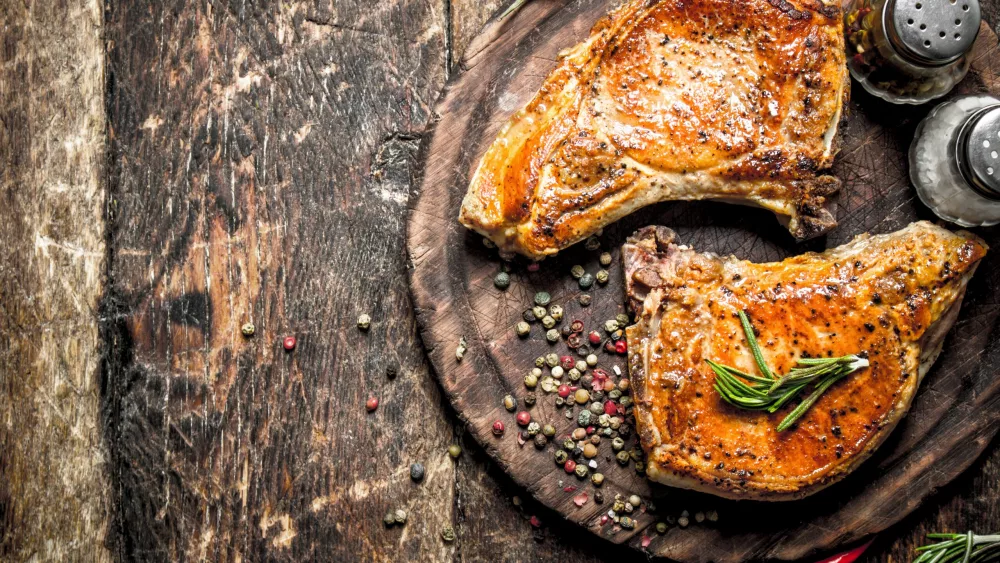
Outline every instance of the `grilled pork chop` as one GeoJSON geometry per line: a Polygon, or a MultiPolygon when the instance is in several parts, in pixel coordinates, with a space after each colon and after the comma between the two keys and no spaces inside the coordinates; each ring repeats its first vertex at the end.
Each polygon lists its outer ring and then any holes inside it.
{"type": "Polygon", "coordinates": [[[799,240],[835,227],[835,219],[825,207],[827,197],[840,188],[837,178],[816,173],[832,165],[836,130],[850,85],[845,63],[841,12],[835,0],[631,0],[598,21],[587,40],[565,52],[532,101],[510,119],[481,160],[463,202],[459,222],[493,240],[502,249],[537,258],[553,254],[641,207],[660,201],[714,199],[760,206],[775,211],[799,240]]]}
{"type": "Polygon", "coordinates": [[[640,441],[647,454],[647,475],[655,481],[732,498],[788,500],[809,495],[846,476],[878,447],[907,412],[921,380],[940,351],[944,336],[956,319],[966,285],[987,249],[983,241],[967,233],[953,233],[923,221],[891,234],[875,236],[861,235],[848,244],[821,254],[810,253],[775,263],[760,264],[698,252],[673,243],[674,233],[663,227],[648,227],[637,232],[623,248],[627,289],[631,305],[637,308],[637,323],[627,329],[630,371],[636,394],[636,420],[640,441]],[[870,364],[832,386],[789,431],[778,432],[776,426],[798,402],[794,401],[775,413],[737,409],[724,402],[713,388],[715,377],[705,360],[714,360],[751,374],[757,373],[737,314],[741,309],[748,312],[769,367],[777,374],[786,374],[800,357],[824,357],[866,353],[870,364]]]}

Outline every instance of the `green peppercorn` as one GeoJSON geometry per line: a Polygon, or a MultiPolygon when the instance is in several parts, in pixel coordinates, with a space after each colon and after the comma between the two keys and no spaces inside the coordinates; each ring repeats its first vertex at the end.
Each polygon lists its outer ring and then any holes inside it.
{"type": "Polygon", "coordinates": [[[562,465],[568,460],[569,454],[564,450],[558,450],[555,454],[554,459],[557,464],[562,465]]]}
{"type": "Polygon", "coordinates": [[[383,521],[386,527],[391,527],[395,524],[396,520],[395,519],[395,515],[394,511],[390,511],[385,514],[383,521]]]}
{"type": "Polygon", "coordinates": [[[532,373],[530,373],[524,377],[524,385],[529,389],[533,389],[537,387],[538,381],[538,377],[532,373]]]}
{"type": "Polygon", "coordinates": [[[533,421],[528,424],[526,431],[527,435],[533,437],[539,434],[541,430],[540,425],[536,422],[533,421]]]}
{"type": "Polygon", "coordinates": [[[601,473],[594,473],[591,477],[592,484],[596,487],[602,487],[604,480],[604,475],[601,473]]]}
{"type": "MultiPolygon", "coordinates": [[[[595,503],[599,504],[603,504],[604,500],[604,495],[602,491],[596,491],[594,495],[594,499],[595,503]]],[[[603,481],[603,475],[602,477],[602,483],[603,481]]]]}
{"type": "Polygon", "coordinates": [[[497,273],[493,280],[494,286],[498,289],[502,290],[506,290],[510,285],[510,277],[508,273],[502,271],[497,273]]]}
{"type": "Polygon", "coordinates": [[[529,336],[531,327],[526,321],[521,321],[516,324],[516,332],[519,337],[525,338],[529,336]]]}
{"type": "Polygon", "coordinates": [[[452,459],[456,459],[460,457],[462,450],[460,446],[456,444],[452,444],[448,449],[448,453],[452,459]]]}
{"type": "Polygon", "coordinates": [[[600,241],[596,237],[592,236],[585,240],[585,246],[586,250],[592,251],[596,250],[600,248],[600,241]]]}
{"type": "Polygon", "coordinates": [[[541,322],[544,328],[548,329],[552,329],[556,324],[556,320],[550,315],[546,315],[546,316],[542,318],[541,322]]]}
{"type": "Polygon", "coordinates": [[[516,400],[513,396],[508,394],[503,399],[503,405],[506,410],[510,412],[514,412],[517,408],[517,404],[516,400]]]}
{"type": "Polygon", "coordinates": [[[591,425],[592,413],[588,410],[582,410],[579,414],[577,418],[577,422],[579,426],[584,427],[591,425]]]}
{"type": "Polygon", "coordinates": [[[566,439],[562,444],[562,446],[565,450],[570,451],[574,450],[576,446],[576,445],[574,441],[570,439],[566,439]]]}
{"type": "Polygon", "coordinates": [[[630,323],[630,319],[628,315],[623,313],[617,315],[615,319],[620,327],[625,327],[630,323]]]}
{"type": "Polygon", "coordinates": [[[578,295],[578,303],[583,307],[589,307],[592,302],[592,295],[585,293],[578,295]]]}
{"type": "Polygon", "coordinates": [[[587,273],[582,276],[578,281],[579,287],[584,290],[588,289],[593,286],[595,280],[593,275],[587,273]]]}
{"type": "Polygon", "coordinates": [[[557,389],[557,385],[554,379],[549,376],[545,376],[541,381],[540,385],[543,391],[547,393],[552,393],[557,389]]]}
{"type": "Polygon", "coordinates": [[[636,461],[634,465],[634,470],[635,468],[636,473],[641,475],[645,473],[645,466],[644,462],[640,461],[636,461]]]}
{"type": "Polygon", "coordinates": [[[612,261],[612,255],[608,252],[602,252],[599,257],[599,262],[601,266],[606,267],[610,265],[612,261]]]}
{"type": "Polygon", "coordinates": [[[571,269],[571,274],[573,278],[578,279],[582,277],[585,273],[584,267],[580,265],[574,265],[571,269]]]}
{"type": "Polygon", "coordinates": [[[682,528],[686,528],[690,523],[689,518],[686,511],[684,511],[677,521],[678,525],[682,528]]]}
{"type": "Polygon", "coordinates": [[[588,407],[592,414],[597,415],[603,414],[604,410],[603,402],[594,400],[588,407]]]}
{"type": "Polygon", "coordinates": [[[624,501],[617,497],[612,506],[612,510],[616,513],[621,513],[625,511],[625,505],[624,501]]]}
{"type": "Polygon", "coordinates": [[[544,356],[540,356],[535,360],[534,365],[538,368],[544,367],[546,364],[546,360],[544,356]]]}
{"type": "Polygon", "coordinates": [[[612,440],[612,448],[615,452],[619,452],[624,449],[625,443],[623,439],[619,437],[617,437],[612,440]]]}
{"type": "Polygon", "coordinates": [[[631,459],[635,461],[639,461],[643,459],[643,453],[641,449],[637,447],[634,447],[628,451],[631,459]]]}
{"type": "Polygon", "coordinates": [[[629,502],[627,500],[624,505],[624,512],[629,514],[633,512],[635,508],[636,507],[629,502]]]}
{"type": "Polygon", "coordinates": [[[558,305],[554,305],[549,308],[549,314],[556,322],[560,322],[564,317],[564,311],[562,307],[558,305]]]}
{"type": "Polygon", "coordinates": [[[554,353],[550,353],[545,356],[545,362],[548,367],[552,368],[558,366],[560,361],[559,355],[554,353]]]}
{"type": "Polygon", "coordinates": [[[533,309],[530,308],[525,310],[522,314],[522,318],[525,322],[532,323],[537,321],[537,318],[534,313],[533,309]]]}
{"type": "Polygon", "coordinates": [[[493,241],[488,238],[483,237],[482,241],[483,245],[487,248],[492,249],[496,248],[496,245],[493,241]]]}
{"type": "Polygon", "coordinates": [[[617,321],[613,319],[608,319],[604,324],[604,330],[609,334],[614,332],[619,329],[619,325],[617,321]]]}
{"type": "Polygon", "coordinates": [[[709,522],[717,522],[719,519],[719,515],[717,511],[715,510],[711,510],[707,512],[706,517],[707,518],[709,522]]]}
{"type": "Polygon", "coordinates": [[[628,396],[623,396],[620,400],[620,404],[621,406],[626,408],[632,405],[632,398],[628,396]]]}
{"type": "Polygon", "coordinates": [[[396,523],[401,525],[406,523],[407,517],[407,513],[401,509],[397,509],[394,513],[394,519],[396,523]]]}
{"type": "Polygon", "coordinates": [[[540,306],[536,306],[531,309],[532,313],[538,321],[545,317],[548,313],[545,307],[540,306]]]}
{"type": "Polygon", "coordinates": [[[566,405],[565,404],[565,400],[561,397],[556,397],[554,403],[555,401],[555,405],[557,408],[561,408],[566,405]]]}
{"type": "Polygon", "coordinates": [[[544,449],[547,444],[547,439],[543,434],[539,434],[534,437],[533,442],[537,449],[544,449]]]}
{"type": "Polygon", "coordinates": [[[696,522],[698,523],[702,523],[705,519],[705,514],[702,512],[696,512],[694,516],[696,522]]]}
{"type": "Polygon", "coordinates": [[[600,432],[602,436],[607,437],[612,437],[613,431],[609,428],[603,428],[600,432]]]}
{"type": "Polygon", "coordinates": [[[624,529],[634,529],[634,523],[633,519],[627,516],[623,516],[618,524],[624,529]]]}
{"type": "Polygon", "coordinates": [[[456,538],[456,534],[454,528],[448,525],[443,528],[441,533],[441,537],[444,542],[449,543],[453,542],[456,538]]]}
{"type": "Polygon", "coordinates": [[[581,375],[580,371],[575,368],[573,368],[569,370],[568,375],[570,380],[575,382],[576,381],[580,380],[581,375]]]}
{"type": "Polygon", "coordinates": [[[551,376],[557,379],[561,379],[564,374],[564,369],[560,366],[556,366],[550,369],[551,376]]]}
{"type": "Polygon", "coordinates": [[[598,425],[603,428],[608,428],[610,425],[610,416],[605,413],[598,416],[598,425]]]}
{"type": "Polygon", "coordinates": [[[539,306],[544,307],[548,305],[551,301],[551,297],[549,293],[543,291],[535,294],[533,299],[535,304],[539,306]]]}
{"type": "Polygon", "coordinates": [[[594,354],[588,354],[586,357],[585,361],[588,366],[593,367],[597,365],[598,361],[598,357],[594,354]]]}
{"type": "Polygon", "coordinates": [[[628,502],[632,504],[635,507],[639,507],[642,501],[640,496],[633,494],[628,498],[628,502]]]}
{"type": "Polygon", "coordinates": [[[603,269],[598,271],[595,275],[595,279],[599,284],[603,285],[608,283],[609,279],[609,272],[603,269]]]}
{"type": "Polygon", "coordinates": [[[241,330],[242,334],[246,337],[250,337],[254,335],[255,331],[255,326],[252,322],[248,322],[242,325],[241,330]]]}
{"type": "Polygon", "coordinates": [[[542,427],[542,434],[547,437],[550,438],[554,437],[556,430],[554,426],[550,424],[547,424],[542,427]]]}
{"type": "Polygon", "coordinates": [[[357,320],[357,326],[361,331],[366,331],[370,328],[371,322],[371,317],[367,314],[361,314],[357,320]]]}
{"type": "Polygon", "coordinates": [[[665,534],[668,528],[668,527],[666,523],[661,521],[656,524],[656,528],[655,528],[658,534],[665,534]]]}
{"type": "Polygon", "coordinates": [[[627,451],[621,450],[616,455],[616,460],[620,465],[624,466],[628,464],[630,460],[630,457],[627,451]]]}
{"type": "Polygon", "coordinates": [[[609,399],[614,400],[618,400],[620,399],[622,395],[621,391],[616,388],[617,389],[612,389],[608,394],[609,399]]]}
{"type": "Polygon", "coordinates": [[[612,417],[610,423],[610,428],[613,430],[619,430],[621,426],[622,420],[618,417],[612,417]]]}
{"type": "Polygon", "coordinates": [[[548,342],[553,344],[559,341],[561,336],[558,330],[554,329],[551,329],[546,332],[546,339],[548,342]]]}
{"type": "Polygon", "coordinates": [[[583,463],[578,463],[574,470],[575,475],[580,479],[586,478],[589,472],[589,468],[583,463]]]}
{"type": "Polygon", "coordinates": [[[536,403],[536,395],[530,392],[525,395],[523,401],[527,407],[533,407],[536,403]]]}

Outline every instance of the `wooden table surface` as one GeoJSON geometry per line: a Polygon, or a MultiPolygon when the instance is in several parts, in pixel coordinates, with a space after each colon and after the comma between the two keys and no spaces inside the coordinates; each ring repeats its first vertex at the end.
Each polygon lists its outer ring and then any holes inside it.
{"type": "MultiPolygon", "coordinates": [[[[589,535],[535,505],[468,439],[431,375],[417,332],[407,288],[403,230],[420,140],[445,81],[458,70],[464,47],[502,3],[497,0],[0,0],[3,45],[0,49],[0,189],[0,561],[212,560],[229,561],[598,561],[640,557],[589,535]],[[407,510],[406,526],[386,528],[381,520],[388,509],[407,510]],[[408,478],[412,461],[427,466],[422,484],[408,478]],[[354,326],[362,312],[374,318],[367,334],[354,326]],[[285,335],[296,335],[299,345],[289,354],[280,343],[285,335]],[[457,463],[445,451],[455,442],[465,449],[457,463]],[[458,539],[446,544],[439,535],[453,525],[458,539]],[[369,415],[363,403],[373,395],[382,403],[369,415]],[[253,338],[240,335],[248,320],[257,327],[253,338]],[[545,524],[536,532],[527,520],[533,514],[545,524]]],[[[926,531],[1000,530],[1000,449],[995,442],[980,461],[910,518],[877,539],[871,561],[906,561],[926,531]]],[[[995,26],[998,5],[986,1],[987,19],[995,26]]]]}

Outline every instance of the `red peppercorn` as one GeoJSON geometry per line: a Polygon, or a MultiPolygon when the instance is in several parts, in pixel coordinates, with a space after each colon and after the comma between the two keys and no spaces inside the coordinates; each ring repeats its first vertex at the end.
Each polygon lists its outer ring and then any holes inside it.
{"type": "Polygon", "coordinates": [[[536,528],[542,527],[541,526],[541,522],[535,515],[531,516],[529,521],[530,525],[536,528]]]}
{"type": "Polygon", "coordinates": [[[577,333],[582,332],[585,326],[583,320],[574,320],[570,325],[572,332],[577,333]]]}
{"type": "Polygon", "coordinates": [[[615,342],[615,349],[616,353],[621,354],[625,354],[627,351],[627,344],[625,339],[615,342]]]}
{"type": "Polygon", "coordinates": [[[493,423],[492,430],[493,434],[498,437],[504,435],[504,425],[502,421],[498,420],[493,423]]]}
{"type": "Polygon", "coordinates": [[[564,470],[568,473],[573,473],[575,470],[577,465],[575,461],[571,459],[570,459],[565,462],[564,466],[564,470]]]}
{"type": "Polygon", "coordinates": [[[596,346],[600,344],[602,340],[601,334],[597,331],[591,331],[588,336],[589,341],[592,345],[596,346]]]}
{"type": "Polygon", "coordinates": [[[288,336],[283,339],[283,346],[286,351],[292,351],[296,346],[296,338],[293,336],[288,336]]]}
{"type": "Polygon", "coordinates": [[[586,428],[586,432],[588,435],[592,435],[596,430],[597,429],[593,426],[589,426],[586,428]]]}
{"type": "Polygon", "coordinates": [[[606,415],[612,416],[616,415],[618,411],[618,407],[614,402],[609,400],[610,401],[605,402],[604,407],[604,411],[606,415]]]}
{"type": "Polygon", "coordinates": [[[567,339],[567,347],[572,350],[578,349],[582,344],[580,336],[575,333],[570,335],[567,339]]]}
{"type": "Polygon", "coordinates": [[[573,357],[568,355],[563,355],[565,356],[560,357],[560,366],[565,370],[572,369],[575,365],[575,361],[573,357]]]}
{"type": "Polygon", "coordinates": [[[570,386],[566,385],[567,384],[563,384],[558,387],[557,392],[560,397],[566,398],[570,395],[571,391],[570,386]]]}
{"type": "Polygon", "coordinates": [[[532,262],[527,266],[527,270],[530,272],[537,272],[540,268],[540,264],[537,262],[532,262]]]}
{"type": "Polygon", "coordinates": [[[608,353],[616,353],[616,343],[613,341],[609,339],[605,344],[605,351],[608,353]]]}
{"type": "Polygon", "coordinates": [[[521,426],[527,426],[531,421],[531,415],[526,411],[521,411],[517,413],[516,418],[517,424],[521,426]]]}
{"type": "Polygon", "coordinates": [[[379,404],[378,398],[374,397],[370,397],[366,402],[366,408],[368,412],[372,412],[376,410],[379,404]]]}

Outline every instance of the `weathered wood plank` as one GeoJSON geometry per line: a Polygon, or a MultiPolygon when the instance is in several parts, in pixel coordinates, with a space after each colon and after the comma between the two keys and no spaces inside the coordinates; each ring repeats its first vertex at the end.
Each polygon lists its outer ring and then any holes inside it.
{"type": "Polygon", "coordinates": [[[0,25],[5,39],[0,54],[0,289],[0,560],[103,561],[110,559],[105,547],[107,483],[99,423],[99,405],[97,308],[104,270],[103,222],[105,143],[103,89],[102,3],[95,0],[36,1],[0,3],[0,25]]]}
{"type": "Polygon", "coordinates": [[[405,282],[402,237],[413,152],[445,74],[445,6],[441,1],[365,2],[155,2],[124,0],[112,3],[108,21],[114,212],[111,234],[111,293],[107,302],[117,321],[106,328],[119,353],[108,366],[107,415],[119,537],[114,546],[122,558],[261,560],[448,560],[454,548],[439,539],[441,528],[452,523],[454,465],[445,452],[454,432],[427,369],[415,327],[405,282]],[[381,516],[392,507],[410,512],[406,527],[384,528],[381,516]],[[427,466],[427,477],[420,485],[410,482],[407,466],[415,460],[427,466]],[[354,327],[361,312],[375,319],[368,334],[354,327]],[[298,347],[290,354],[281,349],[282,336],[297,335],[298,347]],[[382,399],[375,414],[366,414],[364,402],[372,394],[382,399]],[[239,327],[248,320],[256,324],[257,335],[245,340],[239,327]],[[385,374],[388,366],[399,365],[399,376],[391,382],[385,374]]]}

